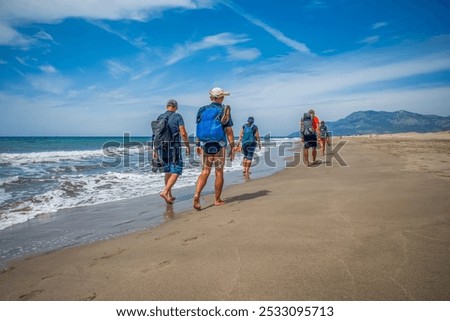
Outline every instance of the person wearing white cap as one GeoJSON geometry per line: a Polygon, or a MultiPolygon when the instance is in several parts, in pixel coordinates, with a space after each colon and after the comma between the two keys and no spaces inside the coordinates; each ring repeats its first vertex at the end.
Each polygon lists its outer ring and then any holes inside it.
{"type": "Polygon", "coordinates": [[[201,210],[200,198],[201,193],[207,182],[213,166],[215,167],[215,206],[219,206],[225,203],[221,198],[224,181],[224,170],[226,149],[228,140],[230,146],[230,150],[229,154],[230,160],[234,160],[234,143],[233,122],[231,118],[230,106],[223,105],[224,97],[231,94],[225,91],[222,88],[214,87],[209,92],[211,104],[201,107],[198,112],[196,121],[197,125],[196,131],[197,141],[197,153],[202,156],[202,171],[198,178],[193,203],[193,207],[198,210],[201,210]]]}

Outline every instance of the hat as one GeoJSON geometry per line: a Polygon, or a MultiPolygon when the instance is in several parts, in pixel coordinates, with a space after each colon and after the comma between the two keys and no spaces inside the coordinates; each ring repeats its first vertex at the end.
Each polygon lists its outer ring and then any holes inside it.
{"type": "Polygon", "coordinates": [[[230,94],[229,92],[225,92],[222,88],[218,87],[213,87],[209,92],[210,96],[216,98],[220,98],[224,96],[229,96],[230,94]]]}
{"type": "Polygon", "coordinates": [[[254,121],[254,117],[249,117],[247,121],[249,123],[253,123],[254,121]]]}
{"type": "Polygon", "coordinates": [[[171,106],[177,108],[178,108],[178,104],[176,100],[173,99],[169,99],[167,102],[166,106],[169,107],[167,106],[171,106]]]}

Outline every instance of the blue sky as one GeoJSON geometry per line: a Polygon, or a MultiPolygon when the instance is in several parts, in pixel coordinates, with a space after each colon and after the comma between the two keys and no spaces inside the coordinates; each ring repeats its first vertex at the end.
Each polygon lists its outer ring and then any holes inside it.
{"type": "Polygon", "coordinates": [[[165,102],[170,98],[177,99],[189,133],[196,131],[194,119],[198,108],[209,102],[208,90],[217,85],[232,93],[225,101],[231,105],[236,132],[251,114],[263,133],[282,135],[298,130],[298,120],[304,111],[313,107],[321,120],[335,121],[357,110],[376,110],[393,111],[402,109],[425,114],[450,115],[450,2],[446,0],[384,0],[374,1],[344,0],[250,1],[188,0],[93,0],[87,1],[57,0],[0,0],[0,135],[121,135],[126,132],[134,136],[150,134],[149,122],[164,110],[165,102]]]}

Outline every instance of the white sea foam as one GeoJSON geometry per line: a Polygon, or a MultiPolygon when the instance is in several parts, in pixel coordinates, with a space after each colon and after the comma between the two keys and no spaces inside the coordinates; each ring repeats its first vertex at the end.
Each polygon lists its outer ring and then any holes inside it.
{"type": "Polygon", "coordinates": [[[0,164],[6,164],[14,166],[21,166],[30,164],[43,163],[58,163],[64,161],[78,161],[92,158],[102,156],[104,157],[103,150],[89,150],[87,151],[63,151],[43,152],[21,153],[4,153],[0,154],[0,164]]]}
{"type": "Polygon", "coordinates": [[[1,179],[0,177],[0,187],[2,187],[6,184],[9,184],[14,183],[19,181],[19,176],[11,176],[13,177],[8,177],[1,179]]]}

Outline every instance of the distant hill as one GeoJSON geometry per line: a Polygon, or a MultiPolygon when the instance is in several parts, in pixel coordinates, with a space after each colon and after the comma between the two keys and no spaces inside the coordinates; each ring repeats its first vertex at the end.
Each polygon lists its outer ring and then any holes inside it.
{"type": "MultiPolygon", "coordinates": [[[[373,111],[361,111],[355,112],[344,118],[334,122],[326,122],[327,128],[335,135],[351,135],[374,134],[383,134],[407,132],[433,132],[450,130],[450,117],[445,117],[433,115],[423,115],[402,110],[394,112],[373,111]]],[[[299,132],[294,132],[288,137],[299,137],[299,132]]]]}

